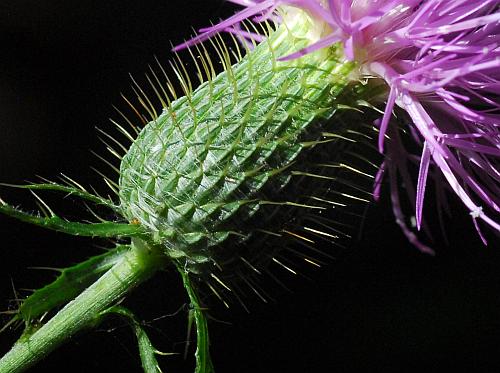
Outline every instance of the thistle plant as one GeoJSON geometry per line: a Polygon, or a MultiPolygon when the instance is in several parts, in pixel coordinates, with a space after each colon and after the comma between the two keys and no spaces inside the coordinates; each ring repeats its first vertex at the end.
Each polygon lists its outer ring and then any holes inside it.
{"type": "MultiPolygon", "coordinates": [[[[25,323],[25,333],[0,362],[0,372],[17,372],[29,367],[81,330],[98,325],[107,315],[116,314],[128,320],[136,334],[144,371],[159,372],[155,349],[132,312],[118,304],[125,294],[161,270],[177,270],[189,298],[197,333],[196,372],[211,372],[206,307],[200,295],[209,292],[225,304],[242,302],[242,290],[265,296],[258,279],[272,275],[272,265],[293,272],[285,253],[300,250],[303,261],[318,265],[315,243],[322,239],[333,243],[350,234],[342,223],[359,208],[380,195],[383,178],[388,178],[394,214],[405,235],[420,251],[433,252],[415,236],[401,207],[399,195],[404,189],[414,209],[416,230],[425,225],[422,212],[428,178],[436,185],[440,197],[450,189],[470,211],[471,219],[483,240],[482,228],[498,233],[499,152],[498,77],[500,61],[497,47],[500,16],[497,1],[370,1],[234,1],[245,8],[231,18],[200,31],[200,35],[174,48],[191,57],[197,74],[188,74],[181,59],[172,61],[170,73],[161,67],[148,74],[152,97],[136,84],[137,103],[130,103],[138,118],[126,116],[116,127],[132,144],[127,147],[106,132],[103,137],[120,160],[118,180],[105,179],[116,197],[95,195],[68,176],[63,183],[48,181],[19,186],[35,193],[41,213],[31,213],[1,200],[0,211],[17,219],[68,234],[114,239],[115,248],[63,271],[56,281],[33,293],[21,303],[10,324],[25,323]],[[91,209],[107,209],[113,220],[94,216],[95,222],[66,221],[38,195],[45,190],[79,199],[91,209]],[[421,147],[421,155],[407,149],[409,139],[421,147]],[[211,55],[216,55],[224,70],[218,73],[211,55]],[[410,174],[417,168],[416,188],[410,174]],[[44,314],[55,314],[45,323],[44,314]]],[[[438,197],[438,209],[446,202],[438,197]]]]}

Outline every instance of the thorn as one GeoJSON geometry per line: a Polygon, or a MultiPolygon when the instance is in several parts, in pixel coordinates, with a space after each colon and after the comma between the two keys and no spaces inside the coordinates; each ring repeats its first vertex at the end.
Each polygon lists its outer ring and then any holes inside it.
{"type": "Polygon", "coordinates": [[[297,272],[293,270],[278,260],[274,257],[273,256],[272,261],[273,261],[281,266],[290,272],[295,275],[297,275],[297,272]]]}
{"type": "Polygon", "coordinates": [[[101,222],[107,222],[107,220],[102,218],[95,213],[88,204],[84,202],[84,204],[87,209],[95,218],[101,222]]]}
{"type": "MultiPolygon", "coordinates": [[[[113,106],[114,109],[125,121],[134,132],[137,136],[139,133],[139,131],[135,125],[130,121],[126,115],[115,106],[113,106]]],[[[109,119],[118,129],[122,128],[117,122],[110,118],[109,119]]],[[[122,130],[119,131],[123,132],[122,130]]]]}
{"type": "Polygon", "coordinates": [[[226,289],[231,292],[233,291],[223,282],[218,277],[212,273],[210,274],[212,278],[213,278],[221,285],[226,289]]]}
{"type": "Polygon", "coordinates": [[[19,320],[15,317],[14,317],[6,323],[0,330],[0,334],[2,333],[14,323],[19,320]]]}
{"type": "Polygon", "coordinates": [[[57,215],[53,212],[53,210],[48,206],[49,205],[42,200],[34,191],[30,190],[30,194],[31,192],[38,201],[39,201],[41,205],[39,205],[39,206],[44,214],[48,217],[48,216],[53,217],[57,215]],[[48,215],[47,213],[48,211],[48,215]]]}
{"type": "Polygon", "coordinates": [[[207,284],[207,285],[210,289],[224,305],[229,309],[229,305],[227,303],[220,295],[215,289],[208,281],[207,284]]]}
{"type": "Polygon", "coordinates": [[[292,236],[301,240],[303,240],[310,243],[314,244],[315,243],[314,241],[304,237],[296,233],[286,230],[282,230],[282,232],[286,233],[292,236]]]}
{"type": "Polygon", "coordinates": [[[252,284],[249,280],[240,274],[239,274],[241,279],[247,284],[250,288],[264,303],[268,303],[267,299],[261,294],[257,291],[257,290],[252,284]]]}
{"type": "Polygon", "coordinates": [[[319,235],[325,236],[330,238],[334,238],[334,239],[338,238],[338,236],[332,235],[323,231],[318,230],[304,226],[304,230],[311,231],[309,232],[315,233],[319,235]]]}
{"type": "Polygon", "coordinates": [[[105,136],[112,141],[125,153],[128,151],[121,143],[112,136],[100,128],[96,126],[96,130],[105,136]]]}
{"type": "Polygon", "coordinates": [[[102,156],[91,150],[91,153],[107,165],[114,171],[119,175],[120,173],[119,169],[115,166],[109,161],[102,156]]]}
{"type": "Polygon", "coordinates": [[[310,259],[306,258],[303,258],[303,260],[319,268],[321,268],[321,265],[315,262],[310,259]]]}
{"type": "Polygon", "coordinates": [[[65,179],[81,190],[85,192],[87,192],[87,191],[82,185],[78,183],[74,180],[68,176],[63,173],[61,173],[61,180],[65,181],[63,180],[65,179]]]}
{"type": "Polygon", "coordinates": [[[261,272],[254,266],[243,257],[240,256],[240,259],[250,268],[258,274],[261,275],[261,272]]]}
{"type": "MultiPolygon", "coordinates": [[[[122,92],[121,94],[120,94],[123,99],[129,106],[137,116],[142,124],[145,125],[146,123],[146,122],[139,112],[135,107],[126,97],[122,92]]],[[[127,131],[126,133],[128,133],[127,131]]],[[[128,119],[127,120],[128,122],[128,119]]],[[[133,142],[133,139],[132,140],[133,142]]]]}
{"type": "Polygon", "coordinates": [[[20,306],[20,300],[19,302],[18,294],[16,290],[13,278],[11,276],[10,281],[11,279],[11,285],[14,296],[16,300],[16,303],[18,310],[20,306]]]}
{"type": "Polygon", "coordinates": [[[132,88],[137,95],[142,105],[146,111],[147,111],[151,118],[151,120],[154,120],[158,118],[158,116],[153,104],[151,102],[148,97],[136,81],[131,74],[129,74],[132,81],[135,86],[139,91],[142,94],[142,98],[141,97],[136,91],[132,86],[132,88]],[[143,97],[146,101],[146,102],[143,101],[143,97]]]}

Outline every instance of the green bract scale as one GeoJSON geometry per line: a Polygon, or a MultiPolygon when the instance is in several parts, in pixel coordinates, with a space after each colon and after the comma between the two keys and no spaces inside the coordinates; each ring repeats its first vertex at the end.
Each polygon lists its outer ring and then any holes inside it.
{"type": "Polygon", "coordinates": [[[295,272],[281,256],[284,248],[313,265],[320,263],[313,254],[324,255],[314,246],[317,240],[335,241],[342,236],[349,236],[345,216],[356,215],[353,205],[363,205],[371,199],[369,192],[377,167],[364,153],[371,151],[372,117],[359,109],[379,94],[382,87],[357,81],[354,75],[356,65],[343,59],[335,46],[288,61],[277,60],[310,44],[316,30],[312,20],[303,13],[298,13],[276,29],[264,29],[268,37],[243,57],[237,42],[230,50],[221,38],[212,43],[225,70],[217,75],[204,45],[190,50],[202,84],[194,91],[186,69],[180,59],[171,65],[185,96],[177,97],[170,79],[164,85],[155,73],[149,82],[163,108],[159,116],[144,91],[136,85],[139,102],[152,118],[134,138],[119,127],[133,142],[128,150],[109,135],[103,134],[126,151],[119,168],[119,182],[107,181],[119,196],[119,203],[89,193],[67,176],[64,185],[51,182],[21,186],[26,189],[62,192],[92,204],[108,207],[121,217],[122,222],[102,221],[94,223],[70,222],[58,216],[39,198],[43,216],[26,213],[0,200],[0,212],[28,222],[70,234],[121,239],[115,248],[104,254],[64,270],[56,281],[35,292],[22,303],[12,320],[24,322],[27,328],[20,340],[0,362],[0,372],[18,372],[30,366],[79,330],[96,325],[106,316],[115,314],[128,320],[136,334],[144,371],[159,372],[155,350],[132,312],[117,304],[124,294],[159,270],[174,267],[179,271],[190,300],[197,333],[196,372],[213,371],[208,352],[208,335],[204,307],[196,293],[203,284],[227,305],[226,296],[233,295],[239,301],[240,282],[264,300],[254,277],[269,273],[271,264],[295,272]],[[52,319],[39,327],[42,315],[64,306],[52,319]],[[231,52],[237,63],[231,66],[231,52]],[[309,251],[302,254],[297,245],[309,251]]]}

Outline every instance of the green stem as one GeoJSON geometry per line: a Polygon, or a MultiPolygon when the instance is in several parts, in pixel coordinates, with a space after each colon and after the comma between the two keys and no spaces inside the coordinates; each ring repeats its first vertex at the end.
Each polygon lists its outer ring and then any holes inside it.
{"type": "Polygon", "coordinates": [[[195,320],[197,340],[197,347],[195,355],[196,363],[195,373],[213,373],[214,369],[212,363],[209,350],[209,345],[208,324],[201,303],[193,285],[189,277],[189,273],[185,271],[180,267],[178,265],[178,270],[182,277],[184,286],[188,294],[195,320]]]}
{"type": "Polygon", "coordinates": [[[20,339],[0,361],[0,373],[9,373],[22,372],[43,358],[60,345],[71,338],[74,334],[94,324],[101,313],[115,303],[134,287],[148,279],[160,266],[162,262],[155,253],[138,240],[134,240],[132,246],[116,264],[98,280],[62,309],[51,319],[33,334],[28,337],[20,339]]]}

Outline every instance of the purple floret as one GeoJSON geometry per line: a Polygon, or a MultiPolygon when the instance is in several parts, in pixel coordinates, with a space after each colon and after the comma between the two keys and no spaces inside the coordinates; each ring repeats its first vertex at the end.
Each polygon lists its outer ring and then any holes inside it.
{"type": "Polygon", "coordinates": [[[257,36],[244,34],[239,26],[244,19],[259,21],[275,16],[275,9],[283,4],[301,8],[328,25],[331,31],[314,43],[281,59],[292,59],[336,43],[342,43],[346,59],[356,61],[360,67],[360,77],[379,77],[387,83],[388,89],[384,115],[377,121],[380,131],[378,146],[386,158],[376,179],[374,195],[377,199],[380,193],[380,182],[384,174],[388,174],[393,209],[397,222],[410,241],[423,252],[433,251],[419,241],[406,224],[398,192],[398,180],[403,181],[415,212],[416,229],[421,229],[425,192],[430,178],[435,182],[439,206],[445,204],[440,197],[445,187],[454,191],[466,207],[482,240],[487,243],[480,230],[479,219],[500,233],[500,46],[500,0],[327,0],[229,0],[246,8],[213,27],[202,30],[201,34],[176,48],[180,49],[202,41],[222,31],[231,31],[245,38],[257,36]],[[396,107],[405,111],[410,119],[410,133],[421,149],[421,154],[411,154],[404,146],[399,136],[393,112],[396,107]],[[413,166],[419,168],[416,189],[410,171],[413,166]],[[385,141],[386,135],[390,137],[391,141],[385,141]]]}

